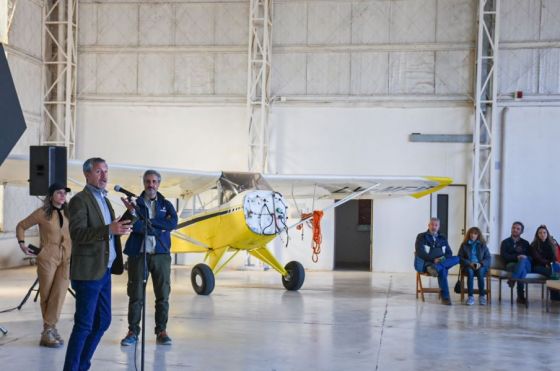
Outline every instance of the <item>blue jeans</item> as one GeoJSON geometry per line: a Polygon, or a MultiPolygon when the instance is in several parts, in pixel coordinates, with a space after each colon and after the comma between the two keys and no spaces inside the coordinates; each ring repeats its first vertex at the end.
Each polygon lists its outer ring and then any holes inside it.
{"type": "Polygon", "coordinates": [[[467,274],[467,280],[468,296],[474,296],[474,277],[476,274],[478,284],[479,296],[486,296],[485,285],[485,280],[488,268],[483,266],[477,270],[475,270],[470,267],[466,267],[465,270],[467,274]]]}
{"type": "MultiPolygon", "coordinates": [[[[532,268],[530,258],[520,259],[518,262],[507,263],[507,270],[512,272],[512,279],[523,279],[530,273],[532,268]]],[[[517,284],[517,293],[518,297],[524,297],[524,284],[517,284]]]]}
{"type": "Polygon", "coordinates": [[[434,264],[434,268],[438,271],[438,285],[442,292],[442,299],[449,299],[450,297],[448,282],[447,275],[448,277],[448,270],[459,263],[460,260],[458,256],[454,256],[447,258],[441,263],[434,264]]]}
{"type": "Polygon", "coordinates": [[[72,286],[75,291],[76,299],[76,310],[74,318],[74,325],[68,343],[64,367],[64,371],[84,371],[89,369],[91,365],[91,359],[100,340],[105,331],[108,329],[111,322],[111,274],[109,268],[100,280],[72,280],[72,286]]]}

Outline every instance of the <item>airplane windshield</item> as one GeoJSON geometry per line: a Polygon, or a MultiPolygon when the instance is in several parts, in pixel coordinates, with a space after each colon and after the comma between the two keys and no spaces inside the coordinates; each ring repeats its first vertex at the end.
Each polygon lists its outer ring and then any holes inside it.
{"type": "Polygon", "coordinates": [[[218,188],[220,192],[220,204],[226,203],[232,199],[238,194],[244,191],[253,189],[258,190],[273,190],[270,186],[259,173],[241,173],[223,172],[218,181],[218,188]]]}

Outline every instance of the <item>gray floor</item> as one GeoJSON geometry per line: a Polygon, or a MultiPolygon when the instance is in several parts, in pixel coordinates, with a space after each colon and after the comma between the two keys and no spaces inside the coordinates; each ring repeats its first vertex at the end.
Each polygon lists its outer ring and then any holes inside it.
{"type": "MultiPolygon", "coordinates": [[[[276,272],[249,272],[227,271],[218,276],[215,292],[209,297],[195,296],[190,285],[188,268],[176,267],[172,271],[173,280],[169,332],[175,343],[170,347],[156,346],[153,331],[153,301],[149,300],[147,317],[146,370],[368,370],[458,370],[469,369],[520,370],[524,369],[557,370],[560,359],[560,306],[556,304],[550,313],[546,313],[540,299],[540,290],[532,290],[529,310],[509,303],[509,291],[504,283],[504,302],[497,303],[497,282],[494,282],[495,297],[490,307],[460,305],[458,296],[454,297],[454,307],[438,305],[436,295],[430,294],[425,304],[415,299],[413,274],[373,274],[362,272],[308,272],[304,286],[300,292],[285,292],[276,272]]],[[[38,346],[41,321],[39,305],[30,300],[21,310],[0,315],[0,324],[9,330],[8,336],[0,336],[0,370],[58,370],[62,368],[65,349],[46,349],[38,346]]],[[[119,341],[127,333],[125,275],[113,279],[113,321],[94,357],[92,370],[134,370],[134,348],[120,348],[119,341]]],[[[0,310],[18,304],[35,278],[34,267],[0,271],[0,310]]],[[[73,299],[68,295],[59,326],[60,333],[67,339],[72,325],[73,299]]]]}

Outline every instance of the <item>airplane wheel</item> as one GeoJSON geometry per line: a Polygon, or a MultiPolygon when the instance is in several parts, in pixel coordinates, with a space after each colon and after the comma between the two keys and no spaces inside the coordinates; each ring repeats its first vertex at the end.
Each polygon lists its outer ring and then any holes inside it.
{"type": "Polygon", "coordinates": [[[214,275],[212,271],[208,265],[201,263],[194,266],[191,272],[191,281],[193,288],[197,294],[202,295],[209,295],[213,291],[215,284],[215,280],[214,275]]]}
{"type": "Polygon", "coordinates": [[[305,276],[305,272],[304,268],[302,264],[296,261],[290,261],[285,267],[289,275],[286,277],[282,277],[282,282],[284,286],[287,290],[294,291],[299,290],[302,286],[304,282],[305,276]]]}

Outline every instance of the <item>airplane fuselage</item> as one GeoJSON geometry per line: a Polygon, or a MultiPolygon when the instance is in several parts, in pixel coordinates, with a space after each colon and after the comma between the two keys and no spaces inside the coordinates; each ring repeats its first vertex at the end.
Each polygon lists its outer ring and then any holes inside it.
{"type": "MultiPolygon", "coordinates": [[[[265,190],[248,190],[237,195],[228,202],[216,208],[192,216],[180,223],[177,232],[201,243],[214,250],[222,249],[227,247],[242,250],[250,250],[263,247],[281,232],[286,229],[287,207],[284,198],[277,192],[265,190]]],[[[207,248],[202,247],[190,241],[173,236],[172,247],[172,253],[197,252],[206,252],[207,248]]]]}

